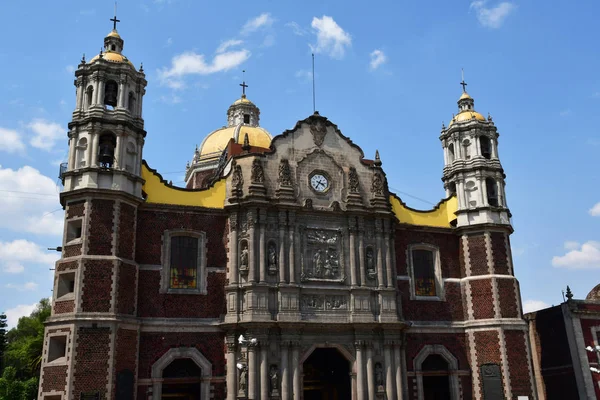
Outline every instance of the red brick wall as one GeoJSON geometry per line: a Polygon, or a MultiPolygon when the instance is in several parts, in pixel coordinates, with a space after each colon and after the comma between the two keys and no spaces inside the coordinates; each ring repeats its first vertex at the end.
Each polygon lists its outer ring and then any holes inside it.
{"type": "Polygon", "coordinates": [[[492,258],[493,256],[494,264],[495,274],[509,274],[508,259],[505,237],[506,237],[504,233],[493,232],[490,234],[491,238],[492,258]]]}
{"type": "Polygon", "coordinates": [[[117,256],[127,259],[133,259],[134,255],[134,243],[135,239],[134,235],[135,223],[135,207],[125,203],[121,203],[118,226],[119,226],[118,245],[117,256]]]}
{"type": "MultiPolygon", "coordinates": [[[[114,380],[114,388],[115,393],[119,390],[117,377],[119,373],[128,370],[135,376],[136,371],[137,353],[137,339],[138,335],[137,331],[122,329],[118,329],[115,345],[115,366],[113,378],[114,380]]],[[[129,398],[133,399],[135,393],[131,392],[129,398]]],[[[146,400],[142,398],[141,400],[146,400]]]]}
{"type": "Polygon", "coordinates": [[[425,345],[434,345],[436,344],[443,345],[458,359],[458,368],[464,370],[469,370],[469,366],[467,358],[468,349],[466,335],[453,333],[443,334],[415,333],[406,335],[406,349],[407,371],[414,371],[413,360],[425,345]]]}
{"type": "Polygon", "coordinates": [[[497,364],[501,364],[499,336],[497,331],[478,331],[474,332],[477,360],[477,368],[482,365],[490,363],[497,364]]]}
{"type": "Polygon", "coordinates": [[[220,333],[178,333],[164,332],[154,333],[142,332],[140,337],[139,368],[138,379],[150,378],[152,365],[171,348],[184,347],[196,347],[212,365],[212,377],[225,376],[225,369],[224,336],[220,333]]]}
{"type": "Polygon", "coordinates": [[[68,300],[64,301],[55,301],[54,304],[54,313],[57,314],[66,313],[70,313],[74,312],[75,304],[74,300],[68,300]]]}
{"type": "Polygon", "coordinates": [[[111,255],[112,253],[113,216],[115,201],[111,200],[97,199],[92,200],[92,209],[89,223],[88,242],[88,253],[92,255],[111,255]]]}
{"type": "Polygon", "coordinates": [[[482,279],[478,280],[473,280],[469,281],[470,285],[474,316],[475,319],[483,319],[494,318],[494,303],[492,293],[492,284],[490,279],[482,279]]]}
{"type": "Polygon", "coordinates": [[[489,274],[489,268],[487,258],[486,246],[485,241],[485,236],[482,234],[478,235],[470,236],[468,238],[469,253],[469,257],[472,275],[485,275],[489,274]]]}
{"type": "Polygon", "coordinates": [[[73,245],[65,246],[63,250],[64,255],[63,256],[64,258],[73,257],[81,255],[82,249],[82,244],[77,244],[73,245]]]}
{"type": "Polygon", "coordinates": [[[402,280],[398,282],[398,287],[400,291],[403,315],[406,320],[442,321],[451,321],[453,320],[460,321],[464,320],[462,296],[460,282],[445,282],[445,301],[430,301],[410,300],[410,294],[409,281],[402,280]]]}
{"type": "Polygon", "coordinates": [[[76,217],[82,217],[84,216],[85,208],[85,201],[81,200],[82,201],[79,201],[68,203],[67,212],[67,219],[68,219],[76,217]]]}
{"type": "Polygon", "coordinates": [[[397,269],[399,275],[407,275],[407,249],[409,245],[423,243],[430,244],[439,248],[442,273],[443,278],[461,278],[459,259],[459,245],[460,237],[449,230],[448,233],[421,231],[414,230],[414,228],[409,231],[404,229],[398,228],[395,235],[395,246],[397,269]]]}
{"type": "Polygon", "coordinates": [[[78,333],[76,348],[73,389],[74,398],[79,399],[82,392],[85,393],[99,391],[102,398],[106,398],[106,390],[108,382],[110,339],[110,328],[79,328],[78,333]]]}
{"type": "Polygon", "coordinates": [[[496,282],[498,289],[499,299],[501,314],[502,318],[518,318],[518,306],[516,297],[515,292],[515,287],[516,281],[512,279],[497,279],[496,282]]]}
{"type": "Polygon", "coordinates": [[[530,372],[527,357],[527,348],[525,338],[525,334],[523,331],[505,330],[504,333],[507,354],[511,388],[513,397],[522,396],[526,396],[533,397],[530,379],[530,372]]]}
{"type": "Polygon", "coordinates": [[[144,270],[139,270],[138,299],[138,317],[203,318],[219,318],[221,314],[225,314],[226,310],[224,287],[226,278],[224,273],[209,273],[207,279],[207,289],[208,295],[186,294],[159,294],[160,280],[160,271],[144,270]]]}
{"type": "Polygon", "coordinates": [[[118,277],[117,300],[117,313],[134,315],[135,311],[135,298],[137,286],[136,279],[136,275],[137,269],[135,265],[119,262],[118,277]]]}
{"type": "Polygon", "coordinates": [[[67,373],[68,365],[61,365],[59,366],[50,366],[44,367],[43,372],[43,379],[41,388],[42,392],[48,392],[53,390],[58,391],[64,392],[67,382],[67,373]]]}
{"type": "Polygon", "coordinates": [[[104,260],[84,260],[85,265],[82,291],[82,302],[81,307],[83,312],[110,312],[112,284],[112,277],[114,265],[112,261],[104,260]]]}

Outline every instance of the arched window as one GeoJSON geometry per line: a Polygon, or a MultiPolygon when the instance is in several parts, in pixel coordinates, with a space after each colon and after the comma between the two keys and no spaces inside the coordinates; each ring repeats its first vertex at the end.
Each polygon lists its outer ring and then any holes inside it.
{"type": "Polygon", "coordinates": [[[455,159],[454,144],[450,143],[448,147],[448,162],[449,164],[453,162],[455,159]]]}
{"type": "Polygon", "coordinates": [[[491,143],[490,139],[486,136],[480,136],[479,140],[480,142],[481,155],[486,159],[490,159],[492,154],[492,150],[491,143]]]}
{"type": "Polygon", "coordinates": [[[443,285],[441,281],[441,270],[439,256],[439,251],[433,246],[424,244],[414,245],[409,248],[409,262],[411,274],[412,286],[412,294],[413,298],[431,299],[434,298],[442,299],[442,295],[443,285]]]}
{"type": "Polygon", "coordinates": [[[118,87],[117,83],[113,80],[108,80],[105,85],[105,89],[104,104],[107,106],[113,107],[113,108],[117,106],[118,87]]]}
{"type": "Polygon", "coordinates": [[[93,99],[93,94],[94,90],[92,85],[91,85],[87,87],[86,92],[86,101],[87,107],[90,107],[92,105],[93,99]]]}
{"type": "Polygon", "coordinates": [[[249,124],[250,122],[250,115],[248,114],[244,114],[243,119],[245,124],[249,124]]]}
{"type": "Polygon", "coordinates": [[[193,293],[206,294],[206,279],[205,266],[206,262],[205,251],[205,232],[183,231],[165,231],[163,238],[163,268],[161,288],[161,292],[184,293],[193,293]]]}
{"type": "Polygon", "coordinates": [[[87,138],[83,137],[78,140],[76,147],[76,164],[73,168],[82,168],[86,166],[86,151],[88,147],[88,143],[87,138]]]}
{"type": "Polygon", "coordinates": [[[136,99],[134,93],[132,92],[130,92],[128,96],[128,108],[129,112],[133,114],[135,110],[136,99]]]}
{"type": "Polygon", "coordinates": [[[98,162],[101,167],[106,168],[113,168],[115,159],[115,155],[116,139],[115,135],[111,133],[106,133],[100,136],[98,150],[98,162]]]}
{"type": "Polygon", "coordinates": [[[486,184],[487,196],[488,204],[491,206],[497,206],[499,205],[498,196],[498,191],[497,182],[492,178],[486,178],[485,182],[486,184]]]}
{"type": "Polygon", "coordinates": [[[460,396],[458,361],[454,355],[446,348],[442,345],[438,344],[432,345],[425,345],[413,359],[413,364],[416,375],[418,395],[418,399],[429,400],[458,400],[460,396]]]}

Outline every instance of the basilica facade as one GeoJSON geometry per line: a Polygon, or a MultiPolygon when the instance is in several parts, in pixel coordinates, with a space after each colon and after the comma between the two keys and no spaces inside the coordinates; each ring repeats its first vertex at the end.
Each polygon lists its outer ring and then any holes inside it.
{"type": "Polygon", "coordinates": [[[447,197],[430,211],[412,210],[387,188],[387,172],[377,154],[372,160],[333,123],[316,112],[286,131],[274,136],[260,126],[260,109],[244,94],[227,109],[227,125],[207,135],[186,166],[186,187],[177,187],[163,179],[142,156],[146,133],[142,116],[146,77],[123,53],[124,40],[114,28],[104,39],[104,51],[89,61],[83,59],[75,72],[76,102],[68,133],[69,160],[60,171],[64,186],[60,199],[66,213],[61,259],[56,263],[52,314],[46,327],[39,393],[39,399],[341,399],[369,400],[380,399],[536,399],[527,323],[523,318],[519,286],[514,274],[509,237],[513,230],[504,191],[505,177],[498,155],[498,132],[492,119],[476,112],[473,98],[463,90],[456,114],[439,135],[445,164],[442,174],[447,197]]]}

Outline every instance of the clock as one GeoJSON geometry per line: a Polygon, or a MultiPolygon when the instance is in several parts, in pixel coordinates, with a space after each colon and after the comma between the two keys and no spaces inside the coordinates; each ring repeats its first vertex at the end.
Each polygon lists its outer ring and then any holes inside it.
{"type": "Polygon", "coordinates": [[[312,189],[319,193],[323,193],[327,191],[328,190],[330,185],[329,180],[326,176],[325,174],[318,172],[313,174],[312,174],[310,178],[310,185],[312,189]]]}

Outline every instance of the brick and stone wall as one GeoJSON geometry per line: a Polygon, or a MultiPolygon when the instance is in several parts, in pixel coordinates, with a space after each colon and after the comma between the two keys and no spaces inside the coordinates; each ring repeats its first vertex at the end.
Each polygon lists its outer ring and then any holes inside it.
{"type": "Polygon", "coordinates": [[[137,269],[136,265],[123,262],[118,262],[118,277],[117,300],[117,313],[122,314],[134,315],[136,308],[137,276],[137,269]]]}
{"type": "Polygon", "coordinates": [[[528,396],[532,399],[532,385],[530,377],[532,373],[527,359],[524,355],[528,354],[526,334],[523,330],[504,330],[504,337],[506,344],[507,359],[510,377],[510,383],[513,397],[524,396],[528,396]]]}
{"type": "Polygon", "coordinates": [[[135,234],[135,230],[136,208],[126,203],[120,202],[120,208],[118,224],[118,237],[117,256],[129,260],[133,260],[134,256],[135,234]]]}
{"type": "MultiPolygon", "coordinates": [[[[119,328],[117,331],[117,335],[115,343],[114,366],[114,371],[113,375],[114,383],[114,392],[123,395],[127,395],[127,398],[134,399],[134,393],[124,393],[124,388],[119,386],[119,381],[117,378],[120,373],[129,372],[135,377],[137,360],[138,334],[137,330],[131,330],[119,328]]],[[[135,390],[135,385],[131,388],[135,390]]]]}
{"type": "Polygon", "coordinates": [[[108,260],[94,260],[88,259],[84,261],[84,271],[83,284],[81,289],[82,293],[82,297],[81,308],[83,312],[111,312],[111,305],[113,278],[113,274],[115,266],[115,262],[108,260]]]}
{"type": "Polygon", "coordinates": [[[76,341],[73,374],[73,398],[79,399],[82,393],[99,392],[102,398],[107,398],[107,389],[109,368],[110,348],[110,337],[111,333],[110,328],[103,328],[83,327],[78,329],[76,341]]]}
{"type": "Polygon", "coordinates": [[[88,253],[94,255],[113,255],[113,225],[115,200],[95,199],[91,201],[91,213],[89,222],[88,241],[88,253]]]}

